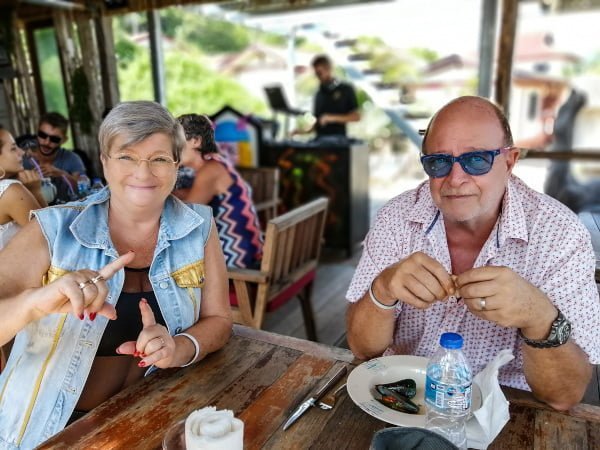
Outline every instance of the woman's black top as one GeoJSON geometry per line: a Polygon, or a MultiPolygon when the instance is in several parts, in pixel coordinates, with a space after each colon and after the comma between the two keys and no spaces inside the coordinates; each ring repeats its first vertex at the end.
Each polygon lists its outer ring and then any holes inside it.
{"type": "MultiPolygon", "coordinates": [[[[117,319],[113,320],[109,320],[99,345],[96,356],[118,356],[116,349],[125,342],[130,341],[136,341],[143,327],[139,305],[140,299],[145,298],[153,311],[157,324],[166,325],[155,295],[153,291],[132,293],[126,292],[122,292],[117,302],[116,307],[117,319]]],[[[137,272],[148,272],[149,268],[137,269],[125,268],[126,271],[137,272]]]]}

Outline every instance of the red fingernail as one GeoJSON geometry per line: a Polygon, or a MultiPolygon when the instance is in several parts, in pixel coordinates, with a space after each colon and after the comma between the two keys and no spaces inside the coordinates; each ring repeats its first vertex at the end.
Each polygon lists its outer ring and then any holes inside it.
{"type": "Polygon", "coordinates": [[[146,367],[146,363],[144,361],[140,361],[138,364],[138,366],[144,368],[142,367],[146,367]]]}
{"type": "Polygon", "coordinates": [[[136,351],[134,351],[133,356],[135,357],[139,357],[140,355],[140,351],[139,353],[136,349],[136,351]]]}
{"type": "Polygon", "coordinates": [[[147,304],[148,304],[147,300],[144,298],[142,298],[141,301],[142,303],[147,304]]]}
{"type": "Polygon", "coordinates": [[[94,321],[97,315],[97,313],[95,312],[93,312],[89,314],[90,321],[94,321]]]}
{"type": "Polygon", "coordinates": [[[84,314],[83,313],[78,316],[80,320],[84,320],[84,314]]]}

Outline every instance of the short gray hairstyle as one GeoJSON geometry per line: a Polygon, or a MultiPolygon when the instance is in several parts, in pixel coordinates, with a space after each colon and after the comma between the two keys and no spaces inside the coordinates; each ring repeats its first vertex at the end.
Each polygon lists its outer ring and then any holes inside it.
{"type": "Polygon", "coordinates": [[[156,102],[148,101],[130,101],[120,103],[110,110],[100,126],[98,138],[101,154],[107,155],[115,138],[119,136],[125,136],[124,148],[138,143],[157,133],[163,133],[171,139],[173,156],[176,161],[180,161],[181,154],[186,143],[185,135],[182,127],[166,108],[156,102]]]}

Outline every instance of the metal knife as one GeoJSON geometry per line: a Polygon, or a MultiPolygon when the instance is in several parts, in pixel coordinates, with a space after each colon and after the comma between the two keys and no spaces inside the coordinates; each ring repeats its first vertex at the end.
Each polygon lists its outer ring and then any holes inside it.
{"type": "Polygon", "coordinates": [[[327,392],[331,388],[346,374],[347,368],[343,366],[312,396],[300,404],[289,417],[283,426],[283,430],[286,430],[308,410],[311,406],[315,406],[317,403],[327,392]]]}

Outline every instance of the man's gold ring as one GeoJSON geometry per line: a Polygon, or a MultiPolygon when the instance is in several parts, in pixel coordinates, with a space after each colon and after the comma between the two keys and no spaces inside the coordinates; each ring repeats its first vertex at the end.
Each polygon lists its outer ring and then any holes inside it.
{"type": "Polygon", "coordinates": [[[101,281],[105,280],[103,276],[101,275],[97,275],[99,276],[94,277],[89,280],[91,283],[95,284],[99,281],[101,281]]]}
{"type": "Polygon", "coordinates": [[[80,282],[78,285],[79,288],[83,291],[86,285],[91,284],[94,282],[90,279],[87,280],[83,282],[80,282]]]}
{"type": "Polygon", "coordinates": [[[484,298],[480,298],[479,300],[479,304],[482,311],[485,311],[486,309],[486,299],[484,298]]]}

